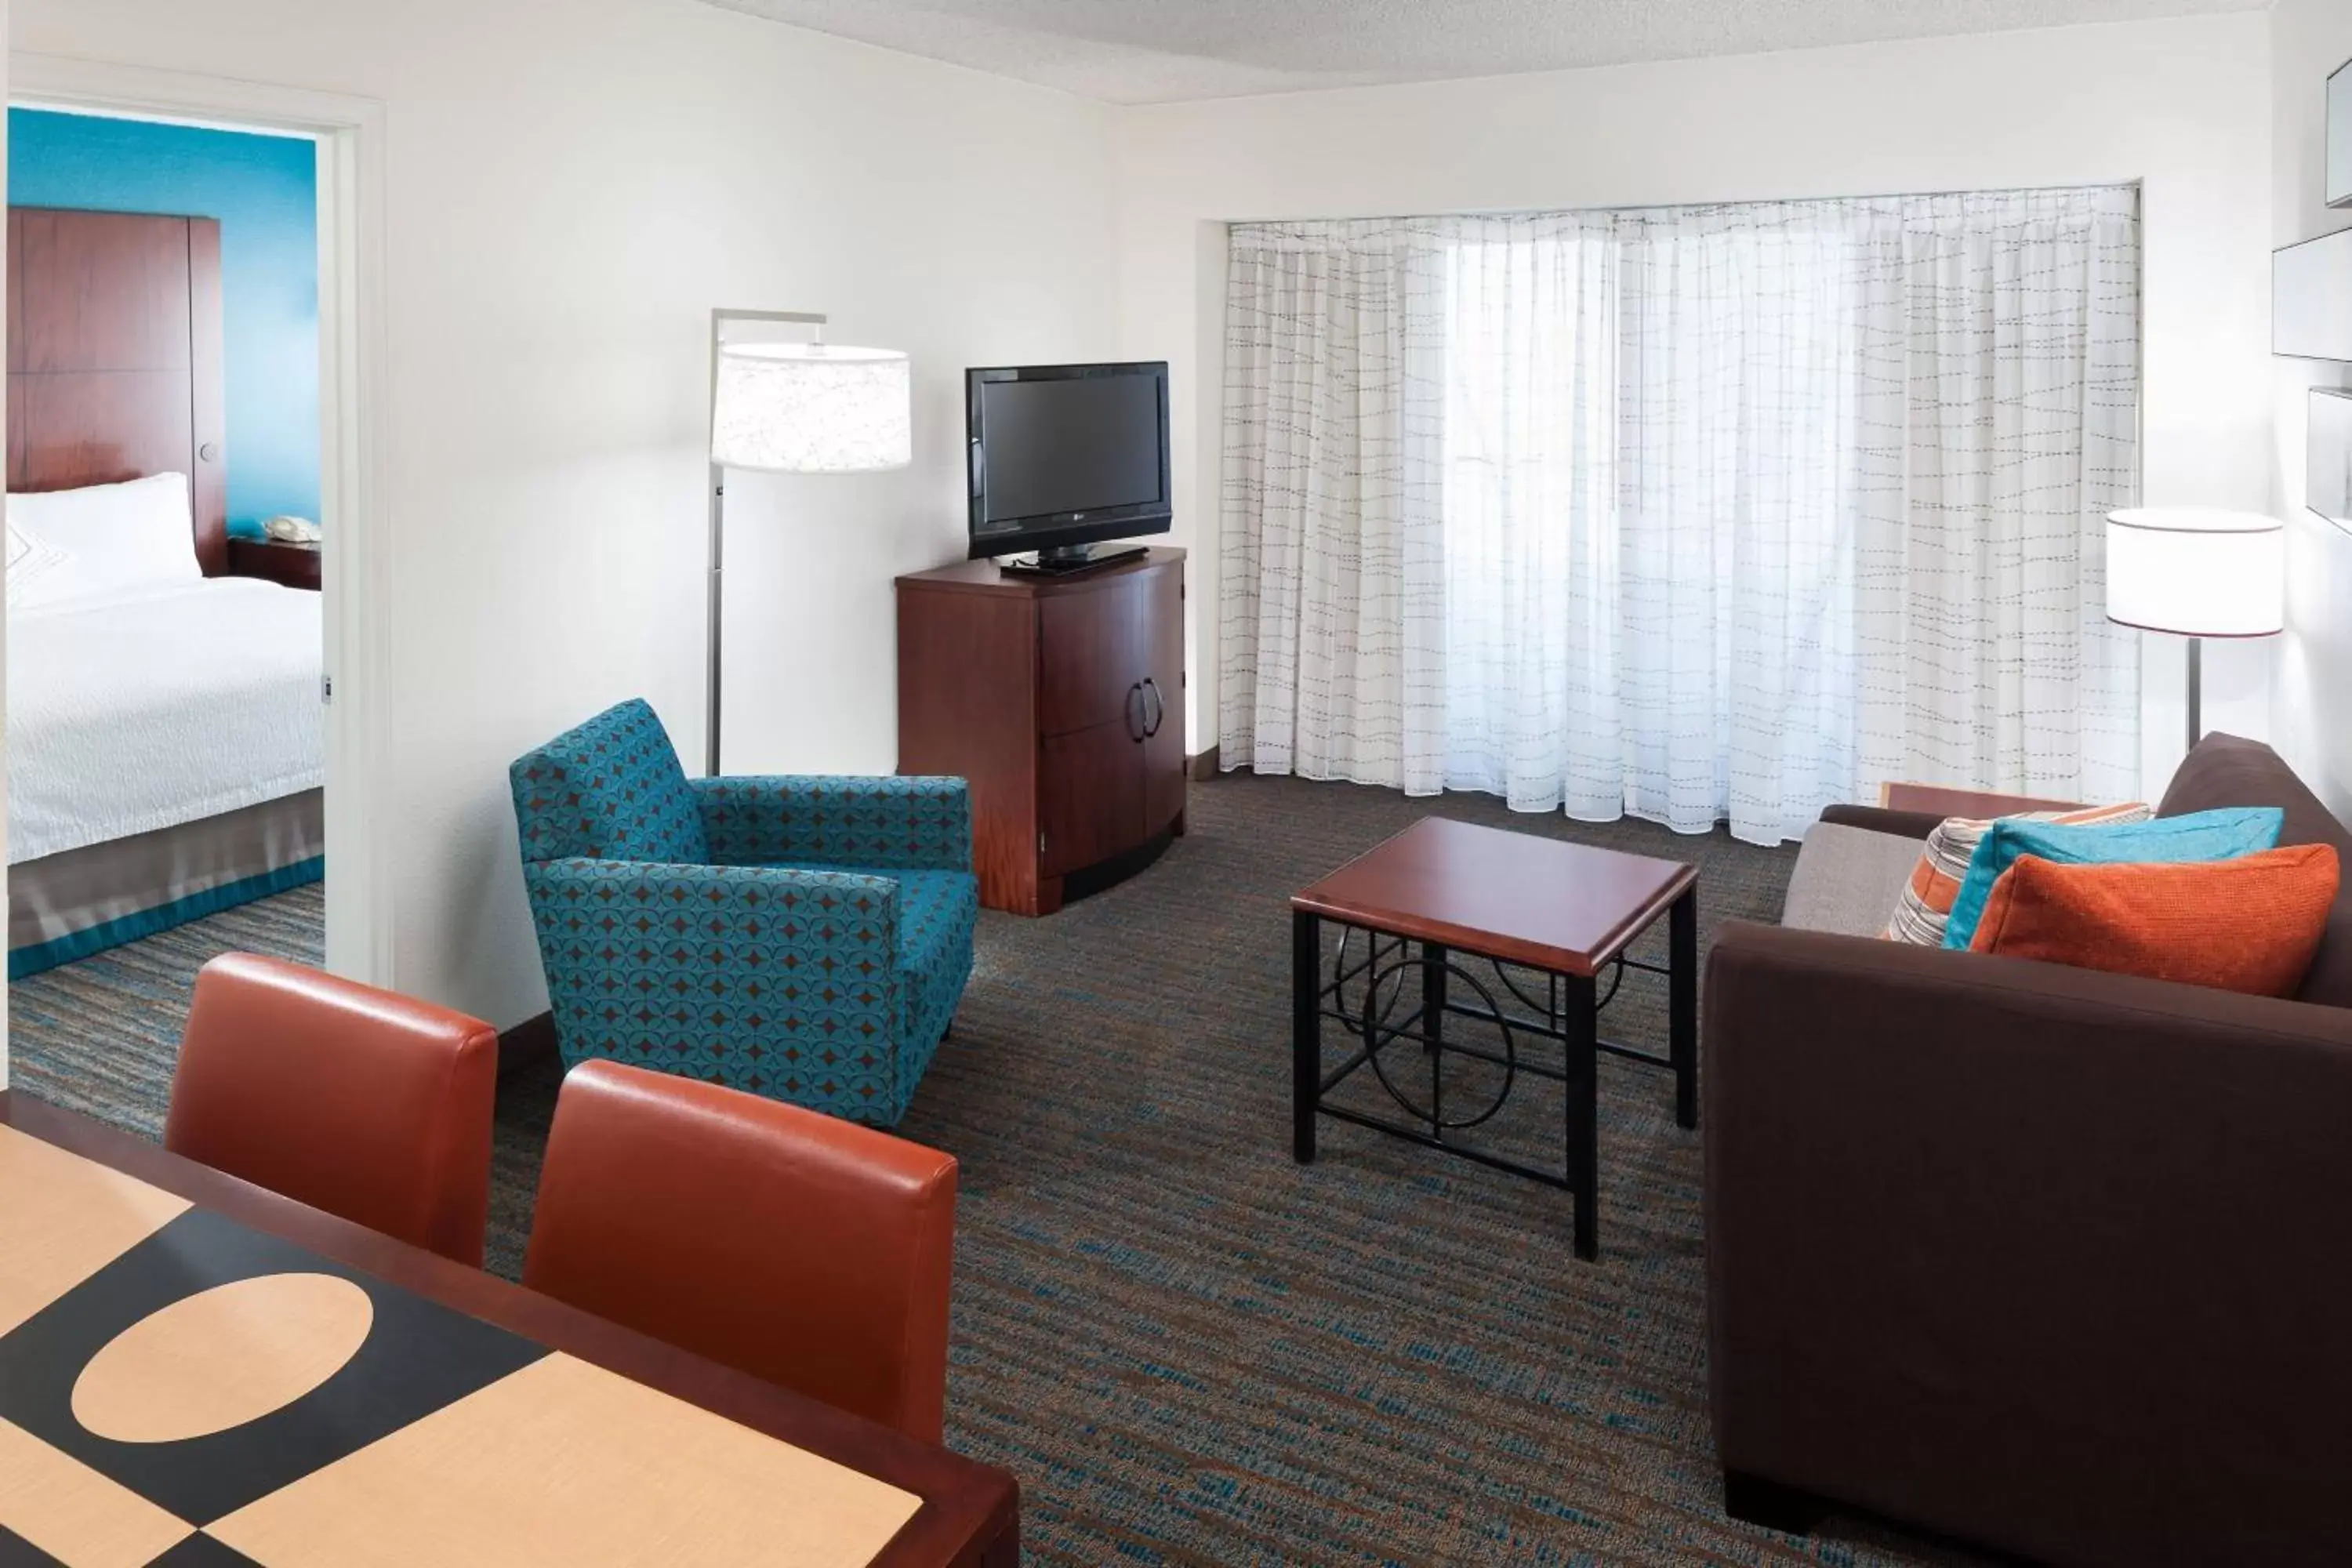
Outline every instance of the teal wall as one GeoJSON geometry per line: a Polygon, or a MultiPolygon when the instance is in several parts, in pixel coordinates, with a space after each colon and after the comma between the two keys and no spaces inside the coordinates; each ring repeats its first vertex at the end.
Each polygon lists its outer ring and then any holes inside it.
{"type": "Polygon", "coordinates": [[[265,517],[287,512],[316,520],[320,511],[315,145],[307,140],[36,110],[8,110],[7,199],[14,205],[82,208],[214,217],[221,221],[228,470],[227,503],[232,532],[253,533],[265,517]]]}

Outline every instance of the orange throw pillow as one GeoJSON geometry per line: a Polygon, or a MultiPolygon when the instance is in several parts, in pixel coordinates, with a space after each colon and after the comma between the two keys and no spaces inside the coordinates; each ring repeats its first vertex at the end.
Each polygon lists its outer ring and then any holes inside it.
{"type": "Polygon", "coordinates": [[[2325,844],[2277,848],[2222,861],[2182,864],[2063,864],[2023,855],[1996,880],[1969,950],[2273,996],[2293,994],[2316,952],[2338,889],[2340,870],[2336,849],[2325,844]]]}

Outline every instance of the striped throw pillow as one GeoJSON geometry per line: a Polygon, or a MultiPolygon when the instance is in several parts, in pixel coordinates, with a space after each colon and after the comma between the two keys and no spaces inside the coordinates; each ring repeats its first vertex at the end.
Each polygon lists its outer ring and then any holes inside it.
{"type": "Polygon", "coordinates": [[[1977,845],[1996,820],[2029,820],[2071,826],[2113,826],[2146,821],[2152,814],[2144,802],[2071,810],[2020,813],[2000,819],[1948,818],[1931,832],[1884,936],[1889,940],[1927,946],[1941,946],[1951,910],[1977,845]]]}

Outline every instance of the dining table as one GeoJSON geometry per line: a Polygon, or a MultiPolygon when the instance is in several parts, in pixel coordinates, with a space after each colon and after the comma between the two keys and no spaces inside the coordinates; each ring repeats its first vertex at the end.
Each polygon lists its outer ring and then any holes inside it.
{"type": "Polygon", "coordinates": [[[676,1348],[515,1284],[205,1167],[146,1140],[14,1089],[0,1089],[0,1565],[62,1563],[71,1568],[389,1568],[394,1564],[826,1568],[1010,1568],[1019,1561],[1019,1487],[1012,1474],[676,1348]]]}

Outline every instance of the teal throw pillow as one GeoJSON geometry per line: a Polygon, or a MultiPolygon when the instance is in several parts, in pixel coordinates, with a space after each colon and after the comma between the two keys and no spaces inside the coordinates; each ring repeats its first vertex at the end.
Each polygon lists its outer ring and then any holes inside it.
{"type": "Polygon", "coordinates": [[[2071,864],[2183,863],[2227,860],[2275,847],[2284,825],[2284,811],[2273,807],[2217,809],[2123,825],[2068,826],[2011,817],[1995,821],[1977,844],[1955,899],[1942,942],[1947,949],[1968,950],[1995,880],[2022,854],[2071,864]]]}

